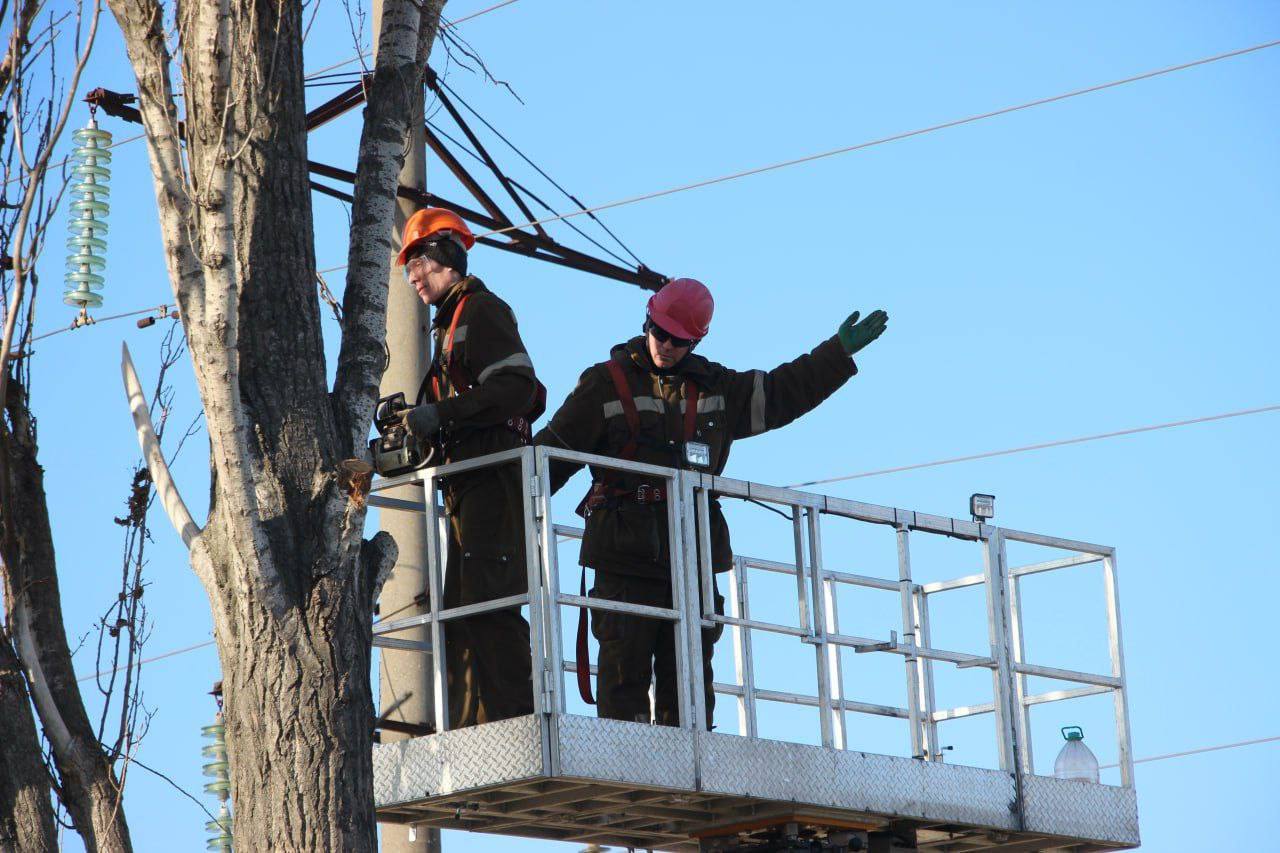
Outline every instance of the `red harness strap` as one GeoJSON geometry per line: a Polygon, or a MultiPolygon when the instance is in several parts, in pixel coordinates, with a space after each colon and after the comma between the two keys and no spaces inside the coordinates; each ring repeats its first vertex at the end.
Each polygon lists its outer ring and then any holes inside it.
{"type": "MultiPolygon", "coordinates": [[[[630,461],[634,459],[638,449],[640,434],[640,424],[638,412],[630,386],[618,360],[610,359],[605,365],[609,372],[617,392],[630,433],[629,440],[618,454],[619,458],[630,461]]],[[[580,607],[578,615],[576,646],[576,674],[580,696],[585,704],[596,705],[591,686],[587,607],[580,607]]],[[[684,441],[690,441],[696,433],[698,399],[699,395],[698,388],[692,381],[686,380],[683,388],[685,405],[684,424],[684,441]]],[[[586,597],[585,566],[580,575],[580,596],[586,597]]]]}
{"type": "Polygon", "coordinates": [[[690,442],[696,434],[699,394],[697,386],[690,381],[686,381],[684,387],[684,401],[685,405],[684,430],[683,441],[690,442]]]}
{"type": "Polygon", "coordinates": [[[634,460],[638,447],[638,441],[640,433],[640,425],[638,412],[631,389],[620,364],[616,359],[611,359],[605,363],[617,392],[630,433],[630,437],[628,442],[619,453],[619,457],[629,461],[634,460]]]}
{"type": "MultiPolygon", "coordinates": [[[[453,347],[456,331],[465,306],[470,294],[464,294],[459,301],[454,311],[444,342],[440,356],[440,371],[434,372],[432,376],[432,388],[436,402],[443,400],[440,384],[440,373],[451,374],[456,368],[453,362],[453,347]]],[[[450,376],[450,383],[456,395],[457,391],[457,384],[450,376]]]]}

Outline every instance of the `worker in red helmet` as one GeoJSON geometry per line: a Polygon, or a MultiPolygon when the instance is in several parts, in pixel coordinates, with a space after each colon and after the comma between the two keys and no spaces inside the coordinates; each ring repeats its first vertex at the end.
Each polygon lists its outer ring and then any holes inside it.
{"type": "MultiPolygon", "coordinates": [[[[832,336],[809,353],[769,371],[736,371],[692,352],[709,332],[714,305],[710,291],[699,281],[686,278],[671,281],[649,300],[642,335],[614,347],[608,360],[588,368],[548,425],[535,436],[535,443],[664,466],[722,474],[734,441],[784,426],[819,405],[857,372],[852,356],[884,333],[888,314],[877,309],[862,320],[855,311],[832,336]]],[[[594,570],[592,596],[661,608],[673,607],[665,485],[664,480],[592,467],[592,485],[579,510],[586,518],[579,563],[594,570]]],[[[679,725],[674,628],[670,622],[600,610],[591,612],[591,630],[599,643],[598,712],[601,717],[679,725]],[[655,719],[651,719],[649,689],[653,681],[655,719]]],[[[714,573],[728,571],[733,561],[728,528],[717,500],[710,500],[711,557],[714,573]]],[[[712,726],[714,699],[711,662],[713,647],[723,628],[703,629],[702,644],[707,728],[712,726]]],[[[593,702],[587,672],[585,623],[579,623],[579,687],[584,701],[593,702]]],[[[582,465],[558,461],[552,466],[551,489],[558,490],[582,465]]],[[[715,592],[715,612],[723,613],[723,598],[715,592]]]]}
{"type": "MultiPolygon", "coordinates": [[[[406,223],[399,259],[407,282],[424,302],[433,306],[434,357],[419,390],[415,407],[405,412],[405,425],[416,439],[437,449],[436,464],[457,462],[522,446],[532,441],[530,425],[545,407],[545,391],[538,381],[511,308],[468,271],[468,251],[476,241],[464,222],[450,210],[429,208],[415,212],[406,223]]],[[[449,608],[525,593],[527,586],[520,466],[508,464],[450,476],[442,482],[449,531],[442,607],[449,608]]],[[[517,607],[444,622],[449,728],[458,728],[532,713],[530,628],[517,607]]]]}

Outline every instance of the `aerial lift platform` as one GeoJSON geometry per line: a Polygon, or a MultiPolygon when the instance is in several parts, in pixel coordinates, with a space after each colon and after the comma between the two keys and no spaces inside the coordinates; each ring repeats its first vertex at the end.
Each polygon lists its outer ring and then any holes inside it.
{"type": "MultiPolygon", "coordinates": [[[[427,530],[429,601],[440,602],[443,587],[441,479],[490,465],[518,465],[527,484],[524,505],[529,593],[376,623],[375,644],[395,648],[442,648],[445,621],[500,608],[523,607],[530,622],[534,714],[375,746],[374,761],[378,821],[638,849],[681,851],[1007,851],[1125,849],[1139,845],[1114,550],[1110,547],[686,471],[538,446],[415,472],[375,483],[369,502],[385,510],[420,513],[427,530]],[[557,545],[582,530],[553,520],[548,472],[557,458],[666,480],[673,594],[671,609],[627,604],[562,592],[557,545]],[[566,712],[566,677],[577,665],[564,657],[561,615],[585,607],[672,621],[676,635],[681,725],[671,728],[566,712]],[[1037,665],[1026,660],[1020,591],[1024,577],[1102,564],[1111,671],[1095,673],[1037,665]],[[1035,775],[1030,737],[1030,710],[1037,705],[1098,694],[1113,697],[1119,786],[1035,775]],[[725,586],[730,607],[724,616],[699,603],[712,601],[708,501],[760,501],[790,516],[795,560],[782,562],[739,556],[725,586]],[[984,591],[990,653],[975,654],[932,647],[928,602],[942,592],[975,587],[984,591]],[[823,520],[877,526],[896,539],[896,578],[843,572],[853,556],[823,557],[823,520]],[[713,689],[737,703],[739,734],[705,731],[701,657],[702,630],[720,623],[727,629],[721,643],[733,647],[736,678],[713,689]],[[860,702],[845,693],[841,650],[901,657],[906,680],[904,707],[860,702]],[[816,696],[757,688],[752,638],[759,631],[792,638],[790,665],[816,668],[816,696]],[[900,599],[901,631],[867,638],[842,631],[837,590],[843,585],[883,591],[900,599]],[[990,714],[999,758],[995,770],[944,762],[937,731],[941,722],[990,714]],[[921,535],[971,541],[980,573],[922,584],[912,579],[911,541],[921,535]],[[847,723],[850,713],[904,719],[909,727],[911,758],[849,749],[847,723]],[[752,619],[747,579],[751,570],[791,575],[795,582],[796,625],[752,619]],[[934,665],[984,669],[991,673],[991,702],[952,708],[936,707],[934,665]],[[756,712],[763,701],[815,708],[819,724],[811,745],[759,737],[756,712]],[[1010,568],[1005,546],[1014,541],[1062,552],[1053,559],[1010,568]],[[378,493],[410,483],[422,485],[422,502],[388,498],[378,493]],[[428,625],[430,644],[396,639],[397,631],[428,625]],[[1051,692],[1030,693],[1029,677],[1071,685],[1051,692]]],[[[432,655],[435,720],[448,720],[444,655],[432,655]]]]}

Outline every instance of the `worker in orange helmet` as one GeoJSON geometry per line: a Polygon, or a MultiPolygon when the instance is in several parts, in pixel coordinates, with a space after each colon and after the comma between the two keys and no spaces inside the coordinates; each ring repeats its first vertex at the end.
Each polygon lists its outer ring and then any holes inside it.
{"type": "MultiPolygon", "coordinates": [[[[415,211],[406,224],[399,258],[406,280],[424,302],[433,306],[434,357],[418,393],[415,407],[404,413],[406,427],[418,441],[437,447],[437,463],[451,463],[527,445],[531,439],[530,425],[545,408],[545,397],[509,306],[468,271],[468,253],[476,240],[464,222],[450,210],[431,208],[415,211]]],[[[509,464],[450,476],[441,483],[450,524],[442,607],[449,608],[525,593],[527,583],[520,467],[509,464]]],[[[530,629],[518,606],[445,622],[445,647],[450,729],[532,713],[530,629]]]]}
{"type": "MultiPolygon", "coordinates": [[[[888,314],[877,309],[862,320],[855,311],[832,336],[809,353],[769,371],[736,371],[693,353],[709,331],[715,303],[708,289],[695,279],[672,280],[649,300],[642,335],[614,347],[608,360],[588,368],[548,425],[535,436],[535,443],[669,467],[723,473],[733,441],[782,427],[819,405],[858,371],[851,356],[883,334],[888,314]]],[[[594,570],[593,597],[663,608],[673,607],[665,484],[661,479],[592,467],[592,485],[579,510],[586,518],[579,563],[594,570]]],[[[679,725],[674,626],[664,621],[597,609],[591,613],[591,630],[599,643],[598,712],[601,717],[679,725]],[[653,681],[655,720],[651,720],[649,689],[653,681]]],[[[733,561],[728,528],[717,499],[710,502],[711,561],[715,574],[729,570],[733,561]]],[[[718,626],[702,632],[703,676],[707,728],[711,728],[714,708],[712,650],[724,627],[718,626]]],[[[586,655],[586,624],[579,621],[579,689],[585,702],[592,702],[586,655]]],[[[551,472],[552,490],[558,489],[583,465],[556,461],[551,472]]],[[[715,592],[714,611],[723,614],[723,598],[715,592]]]]}

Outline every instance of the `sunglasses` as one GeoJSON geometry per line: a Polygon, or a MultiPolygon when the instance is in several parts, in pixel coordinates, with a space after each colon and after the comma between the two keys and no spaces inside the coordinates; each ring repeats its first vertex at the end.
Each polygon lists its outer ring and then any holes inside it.
{"type": "Polygon", "coordinates": [[[669,343],[673,346],[679,348],[686,348],[691,347],[697,342],[694,340],[677,337],[669,333],[654,322],[648,321],[648,330],[659,343],[669,343]]]}

